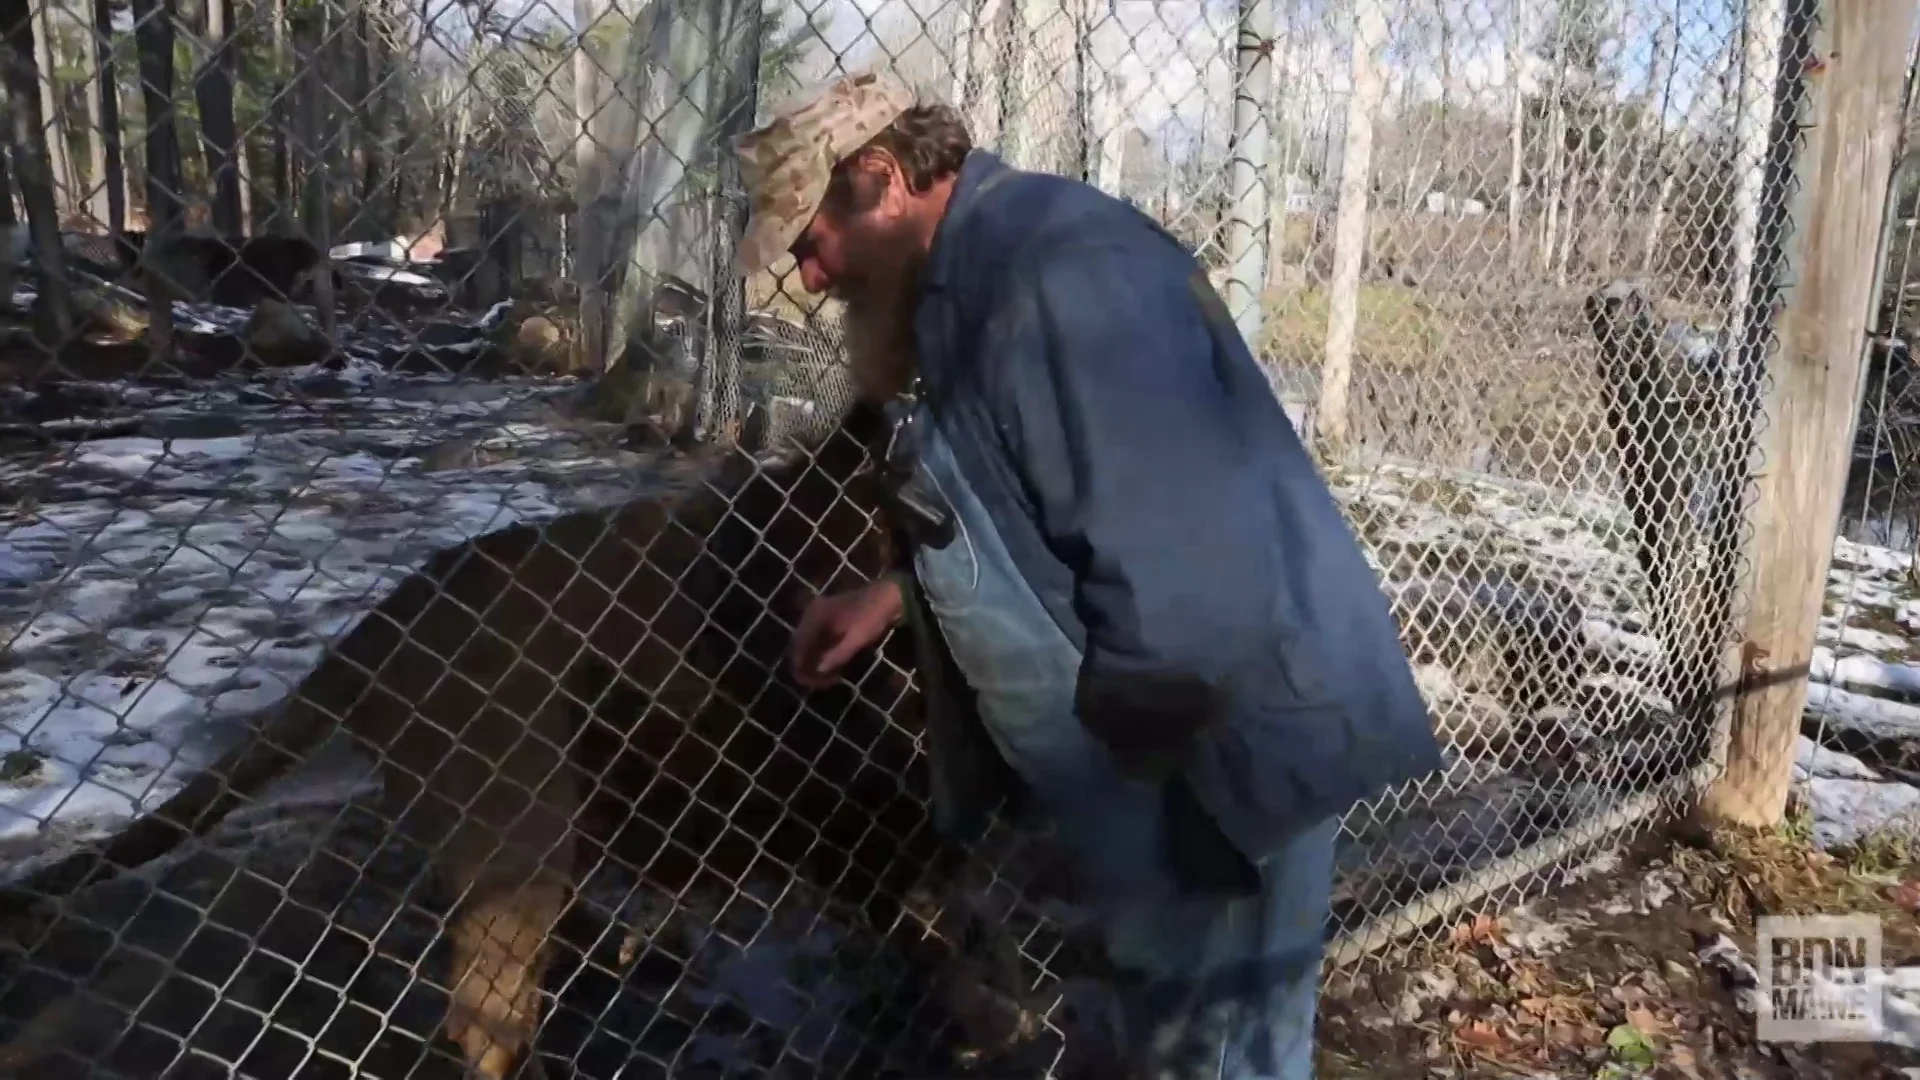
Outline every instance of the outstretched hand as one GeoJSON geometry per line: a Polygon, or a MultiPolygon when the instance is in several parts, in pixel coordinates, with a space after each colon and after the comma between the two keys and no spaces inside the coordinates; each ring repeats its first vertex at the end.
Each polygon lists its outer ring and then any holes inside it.
{"type": "Polygon", "coordinates": [[[897,581],[882,580],[845,592],[814,597],[802,615],[794,635],[791,656],[791,674],[801,686],[813,692],[830,686],[839,678],[841,670],[859,652],[878,643],[904,614],[904,599],[897,581]]]}

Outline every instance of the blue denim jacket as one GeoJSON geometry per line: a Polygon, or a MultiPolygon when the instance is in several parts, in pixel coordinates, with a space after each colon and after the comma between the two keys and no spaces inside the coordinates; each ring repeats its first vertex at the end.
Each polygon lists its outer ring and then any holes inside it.
{"type": "MultiPolygon", "coordinates": [[[[1194,258],[1140,212],[1082,183],[1012,169],[978,150],[966,162],[924,270],[914,335],[925,401],[1025,586],[1078,656],[1073,713],[1124,770],[1146,779],[1178,774],[1240,852],[1259,861],[1299,829],[1442,765],[1439,746],[1376,578],[1270,387],[1194,258]]],[[[994,793],[978,790],[988,772],[976,725],[938,722],[929,710],[930,763],[946,821],[965,827],[994,793]]]]}

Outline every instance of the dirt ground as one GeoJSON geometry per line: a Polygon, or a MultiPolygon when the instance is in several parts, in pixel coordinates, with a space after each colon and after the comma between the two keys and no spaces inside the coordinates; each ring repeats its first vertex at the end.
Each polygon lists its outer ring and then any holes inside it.
{"type": "Polygon", "coordinates": [[[1886,843],[1826,855],[1789,834],[1704,834],[1681,829],[1601,861],[1576,885],[1526,907],[1453,925],[1443,940],[1407,949],[1393,960],[1329,983],[1321,1007],[1319,1076],[1330,1078],[1508,1077],[1687,1080],[1842,1077],[1852,1080],[1899,1078],[1920,1064],[1920,1051],[1874,1044],[1760,1045],[1754,1037],[1754,1020],[1737,1005],[1735,968],[1720,962],[1728,938],[1751,963],[1757,915],[1879,912],[1887,966],[1920,965],[1920,848],[1886,843]]]}

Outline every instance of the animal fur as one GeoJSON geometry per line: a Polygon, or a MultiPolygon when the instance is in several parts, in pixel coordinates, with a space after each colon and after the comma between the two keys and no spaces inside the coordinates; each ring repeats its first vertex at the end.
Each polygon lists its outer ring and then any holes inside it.
{"type": "Polygon", "coordinates": [[[1387,587],[1409,656],[1417,663],[1437,661],[1447,666],[1457,678],[1491,693],[1500,708],[1483,716],[1473,716],[1467,730],[1439,730],[1441,737],[1459,753],[1474,757],[1499,757],[1517,744],[1553,745],[1528,727],[1545,720],[1549,706],[1570,706],[1588,666],[1579,599],[1565,586],[1507,566],[1486,571],[1433,573],[1390,582],[1387,587]]]}
{"type": "MultiPolygon", "coordinates": [[[[770,468],[733,453],[688,494],[496,532],[440,554],[364,618],[250,740],[100,848],[74,855],[0,896],[0,911],[22,909],[155,859],[210,828],[342,728],[379,767],[385,811],[397,831],[435,847],[436,881],[457,903],[446,930],[454,967],[445,1033],[479,1077],[503,1078],[528,1056],[555,927],[586,864],[605,854],[627,861],[670,892],[690,883],[720,830],[744,833],[767,858],[814,881],[856,891],[882,927],[899,916],[897,901],[936,855],[921,799],[901,781],[913,753],[906,669],[877,662],[861,682],[805,698],[781,668],[790,629],[811,594],[878,574],[887,560],[886,536],[853,483],[876,419],[861,409],[813,448],[770,468]]],[[[27,1035],[0,1053],[21,1054],[27,1035]]]]}

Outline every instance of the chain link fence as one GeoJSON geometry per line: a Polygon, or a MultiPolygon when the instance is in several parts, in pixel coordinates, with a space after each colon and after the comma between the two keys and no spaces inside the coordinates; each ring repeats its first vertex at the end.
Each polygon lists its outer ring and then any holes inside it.
{"type": "Polygon", "coordinates": [[[502,1077],[528,1059],[561,1076],[865,1076],[1053,1070],[1099,969],[1043,837],[1003,822],[975,849],[948,851],[929,826],[911,645],[901,632],[836,690],[803,696],[779,670],[788,632],[810,594],[873,575],[883,564],[834,306],[804,295],[787,265],[743,282],[730,271],[745,208],[726,143],[819,78],[881,63],[964,112],[978,144],[1124,197],[1187,244],[1212,272],[1383,576],[1450,765],[1349,814],[1331,923],[1337,966],[1481,908],[1522,900],[1687,799],[1708,776],[1739,592],[1745,508],[1795,143],[1791,126],[1812,7],[1803,0],[1558,0],[1554,3],[1057,0],[447,0],[37,0],[6,9],[5,311],[0,313],[0,591],[6,599],[0,710],[0,1072],[24,1075],[502,1077]]]}
{"type": "MultiPolygon", "coordinates": [[[[1913,562],[1919,549],[1914,491],[1916,390],[1911,350],[1916,298],[1916,175],[1905,157],[1893,175],[1888,239],[1882,261],[1879,304],[1870,328],[1860,410],[1834,562],[1816,640],[1809,703],[1796,770],[1795,811],[1821,841],[1862,846],[1910,845],[1920,825],[1920,801],[1907,785],[1920,785],[1920,698],[1915,696],[1913,652],[1907,641],[1920,610],[1914,604],[1920,581],[1913,562]],[[1888,821],[1913,823],[1902,829],[1880,827],[1888,821]]],[[[1902,113],[1902,134],[1909,157],[1920,125],[1911,74],[1902,113]]]]}

